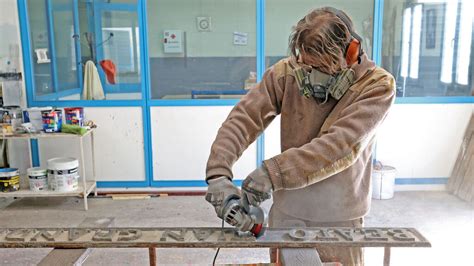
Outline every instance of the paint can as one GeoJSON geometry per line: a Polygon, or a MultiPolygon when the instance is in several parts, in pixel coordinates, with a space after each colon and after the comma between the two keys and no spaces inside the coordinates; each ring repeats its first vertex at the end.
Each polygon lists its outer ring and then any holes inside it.
{"type": "Polygon", "coordinates": [[[83,126],[84,116],[84,111],[82,107],[74,107],[70,108],[64,108],[65,112],[66,122],[66,124],[73,125],[83,126]]]}
{"type": "Polygon", "coordinates": [[[43,126],[43,130],[48,133],[60,132],[61,131],[62,121],[62,111],[58,109],[53,109],[55,110],[51,110],[43,111],[41,112],[42,116],[43,126]]]}
{"type": "Polygon", "coordinates": [[[39,167],[33,167],[35,168],[31,168],[27,169],[27,174],[29,178],[30,191],[35,191],[35,192],[39,191],[43,191],[48,189],[48,179],[47,170],[39,167]]]}
{"type": "Polygon", "coordinates": [[[0,168],[0,192],[11,192],[18,191],[20,188],[20,179],[19,170],[16,168],[0,168]]]}
{"type": "Polygon", "coordinates": [[[48,180],[49,188],[54,191],[63,192],[68,192],[73,191],[78,189],[78,182],[79,176],[78,171],[79,163],[77,159],[73,158],[61,157],[57,157],[59,158],[54,158],[47,161],[48,169],[48,180]]]}
{"type": "Polygon", "coordinates": [[[372,174],[372,199],[389,199],[393,198],[394,194],[394,190],[396,173],[396,169],[394,167],[383,165],[378,166],[380,167],[374,167],[372,174]]]}

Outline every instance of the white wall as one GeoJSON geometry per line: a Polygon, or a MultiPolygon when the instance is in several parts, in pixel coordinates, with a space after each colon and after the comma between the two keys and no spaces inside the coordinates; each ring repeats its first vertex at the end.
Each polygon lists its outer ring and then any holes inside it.
{"type": "MultiPolygon", "coordinates": [[[[91,108],[85,108],[85,119],[94,121],[98,126],[95,132],[95,153],[97,168],[97,181],[141,181],[145,180],[145,170],[143,128],[141,107],[99,107],[91,108]]],[[[47,159],[60,156],[69,156],[80,159],[78,140],[70,139],[47,139],[39,141],[40,158],[41,166],[45,168],[47,159]]],[[[86,167],[87,177],[91,174],[91,166],[90,145],[89,138],[85,138],[85,143],[86,167]]]]}
{"type": "MultiPolygon", "coordinates": [[[[232,108],[232,106],[225,106],[203,107],[194,106],[192,107],[152,107],[151,112],[153,157],[153,180],[204,180],[206,163],[210,153],[210,147],[217,134],[219,128],[232,108]]],[[[252,171],[256,168],[256,146],[254,142],[245,152],[234,167],[233,172],[235,180],[243,179],[252,171]]]]}
{"type": "MultiPolygon", "coordinates": [[[[386,164],[391,165],[397,168],[397,178],[446,178],[450,176],[455,163],[466,128],[474,108],[473,104],[396,104],[380,129],[378,135],[376,158],[386,164]]],[[[413,189],[414,186],[404,185],[398,188],[413,189]]],[[[427,188],[434,188],[437,186],[427,186],[427,188]]]]}
{"type": "MultiPolygon", "coordinates": [[[[393,108],[379,130],[377,137],[376,158],[385,164],[397,167],[397,178],[445,178],[449,177],[457,156],[467,124],[474,109],[474,105],[470,104],[395,104],[393,108]]],[[[280,122],[278,118],[265,131],[265,158],[270,158],[280,152],[280,122]]],[[[396,185],[397,190],[428,189],[442,189],[443,185],[396,185]]]]}

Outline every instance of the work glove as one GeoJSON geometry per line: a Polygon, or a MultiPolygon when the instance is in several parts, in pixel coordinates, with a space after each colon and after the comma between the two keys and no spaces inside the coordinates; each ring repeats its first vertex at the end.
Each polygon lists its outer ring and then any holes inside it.
{"type": "Polygon", "coordinates": [[[239,189],[235,186],[229,178],[225,176],[220,177],[208,180],[208,188],[207,192],[205,196],[206,201],[207,201],[213,205],[217,214],[219,218],[223,219],[224,209],[225,205],[229,199],[240,199],[241,193],[239,189]]]}
{"type": "Polygon", "coordinates": [[[267,170],[264,166],[261,166],[248,175],[248,177],[243,181],[242,188],[243,192],[247,194],[249,204],[254,206],[258,206],[264,201],[270,198],[273,187],[273,185],[267,170]]]}

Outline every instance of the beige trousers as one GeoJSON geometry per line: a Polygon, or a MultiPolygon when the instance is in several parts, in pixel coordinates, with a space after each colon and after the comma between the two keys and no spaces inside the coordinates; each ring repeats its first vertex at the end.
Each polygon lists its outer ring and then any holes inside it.
{"type": "MultiPolygon", "coordinates": [[[[276,208],[272,207],[269,213],[269,227],[277,228],[280,227],[296,226],[309,227],[357,227],[359,228],[363,226],[363,218],[359,218],[354,220],[333,222],[316,222],[297,218],[286,214],[276,208]]],[[[331,248],[318,248],[317,250],[322,262],[339,262],[346,266],[363,266],[364,264],[363,252],[362,248],[348,248],[338,247],[331,248]]],[[[277,249],[270,249],[270,256],[273,263],[277,261],[277,249]]]]}

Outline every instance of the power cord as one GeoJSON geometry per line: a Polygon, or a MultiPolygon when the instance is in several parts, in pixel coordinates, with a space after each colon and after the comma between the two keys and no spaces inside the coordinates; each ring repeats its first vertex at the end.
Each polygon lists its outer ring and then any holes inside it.
{"type": "MultiPolygon", "coordinates": [[[[212,265],[215,266],[215,263],[220,250],[220,246],[219,249],[218,247],[214,257],[212,265]]],[[[224,228],[224,219],[222,219],[222,223],[221,227],[223,231],[224,228]]]]}

